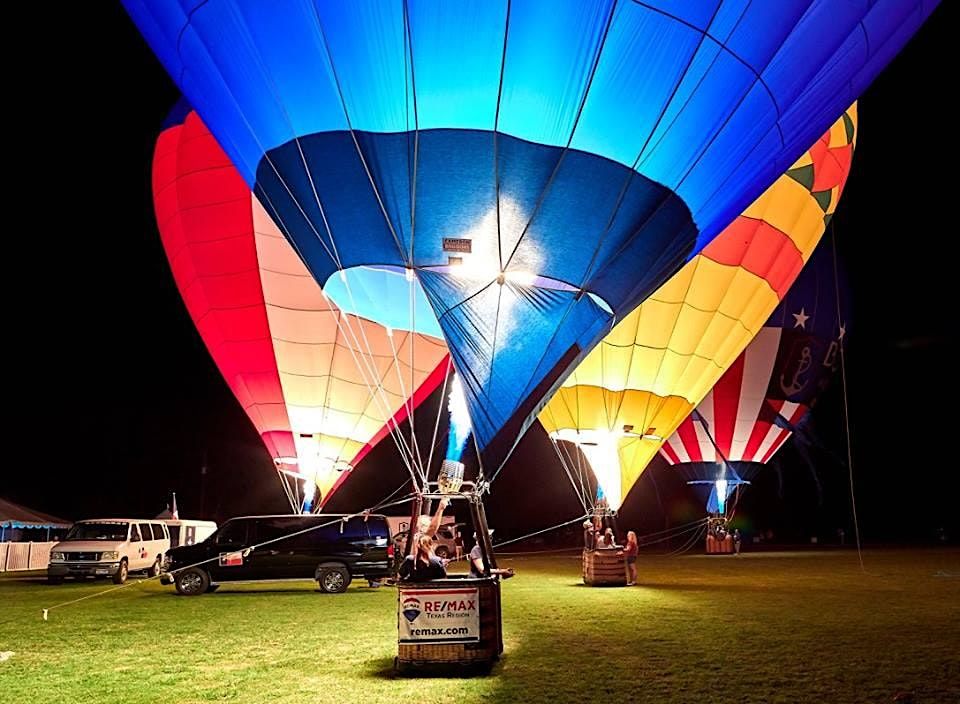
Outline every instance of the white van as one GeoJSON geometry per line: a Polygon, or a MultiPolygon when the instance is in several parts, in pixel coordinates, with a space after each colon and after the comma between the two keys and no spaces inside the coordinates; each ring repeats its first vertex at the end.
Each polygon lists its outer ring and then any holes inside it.
{"type": "Polygon", "coordinates": [[[167,527],[161,520],[116,518],[83,520],[74,524],[63,540],[52,547],[48,569],[48,581],[52,584],[60,584],[65,577],[111,577],[116,584],[124,584],[130,571],[146,570],[151,577],[160,574],[164,554],[170,547],[170,535],[167,527]]]}
{"type": "MultiPolygon", "coordinates": [[[[442,516],[441,524],[434,538],[435,542],[435,551],[438,557],[446,558],[455,556],[455,541],[456,533],[461,531],[462,523],[457,523],[454,516],[442,516]]],[[[403,556],[410,520],[409,516],[386,516],[397,554],[403,556]]]]}

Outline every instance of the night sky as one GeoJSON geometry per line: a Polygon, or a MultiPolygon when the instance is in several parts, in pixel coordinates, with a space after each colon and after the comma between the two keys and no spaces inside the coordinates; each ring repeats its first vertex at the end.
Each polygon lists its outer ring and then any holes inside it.
{"type": "MultiPolygon", "coordinates": [[[[152,149],[163,118],[179,94],[117,3],[68,3],[49,16],[38,6],[18,27],[32,27],[33,52],[21,55],[6,73],[8,196],[4,288],[10,318],[6,326],[5,463],[0,473],[0,496],[67,518],[107,515],[155,515],[176,489],[182,516],[222,519],[238,514],[280,512],[287,508],[269,456],[208,355],[175,288],[154,222],[149,180],[152,149]]],[[[853,312],[846,357],[856,490],[861,528],[867,540],[932,542],[942,525],[954,541],[960,535],[958,463],[952,441],[960,432],[954,405],[960,371],[948,349],[957,315],[952,291],[956,278],[956,118],[943,106],[956,98],[943,93],[949,24],[943,6],[860,100],[860,129],[852,173],[834,221],[835,235],[850,284],[853,312]]],[[[839,377],[814,410],[811,426],[827,451],[815,451],[815,473],[789,442],[739,501],[738,516],[747,531],[771,528],[784,541],[834,537],[839,526],[852,530],[846,452],[842,392],[839,377]]],[[[487,500],[489,520],[500,536],[517,535],[575,517],[581,511],[545,434],[535,425],[503,470],[487,500]]],[[[674,472],[657,460],[622,506],[621,526],[647,532],[701,517],[702,505],[674,472]]],[[[374,503],[403,482],[405,474],[389,441],[370,453],[328,508],[352,511],[374,503]]],[[[432,427],[439,391],[422,413],[432,427]]]]}

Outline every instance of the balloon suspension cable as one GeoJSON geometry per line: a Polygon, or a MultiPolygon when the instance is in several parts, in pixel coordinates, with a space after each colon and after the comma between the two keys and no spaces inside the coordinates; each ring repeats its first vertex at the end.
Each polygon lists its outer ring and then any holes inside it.
{"type": "Polygon", "coordinates": [[[447,367],[444,376],[444,380],[441,395],[441,402],[438,406],[426,469],[428,480],[432,464],[433,457],[437,446],[438,431],[441,417],[443,415],[445,407],[443,400],[447,398],[447,391],[453,368],[452,357],[448,355],[447,360],[447,367]]]}
{"type": "Polygon", "coordinates": [[[471,430],[470,435],[472,439],[476,454],[479,468],[477,478],[475,483],[477,494],[489,493],[491,484],[496,477],[496,473],[488,480],[485,475],[484,465],[482,456],[475,433],[471,430]]]}
{"type": "MultiPolygon", "coordinates": [[[[691,414],[692,421],[700,423],[720,459],[721,457],[725,480],[727,471],[733,472],[735,476],[738,476],[731,466],[727,456],[722,452],[713,435],[706,420],[698,410],[694,409],[691,414]]],[[[734,505],[730,511],[729,519],[732,519],[739,496],[739,492],[737,492],[734,505]]],[[[725,495],[721,505],[725,505],[727,497],[725,495]]],[[[725,515],[728,512],[724,511],[725,515]]],[[[739,490],[739,483],[737,487],[739,490]]]]}
{"type": "MultiPolygon", "coordinates": [[[[419,454],[415,454],[407,442],[395,420],[381,380],[372,362],[365,358],[370,375],[375,384],[368,384],[368,389],[372,391],[374,386],[379,395],[373,394],[380,402],[382,415],[386,418],[386,424],[395,437],[397,446],[411,470],[416,469],[422,482],[426,483],[426,474],[422,464],[418,462],[419,454]]],[[[354,317],[361,318],[357,312],[357,306],[348,277],[344,274],[342,278],[352,306],[354,317]]],[[[371,359],[374,355],[366,333],[364,325],[360,322],[359,326],[368,355],[371,359]]],[[[392,340],[392,335],[388,335],[391,341],[391,348],[393,359],[393,364],[397,367],[399,375],[399,362],[392,340]]],[[[408,334],[413,334],[411,330],[408,334]]]]}
{"type": "Polygon", "coordinates": [[[666,556],[675,556],[689,551],[701,538],[705,537],[707,530],[706,520],[704,521],[695,532],[691,535],[690,539],[679,548],[666,554],[666,556]]]}
{"type": "MultiPolygon", "coordinates": [[[[357,350],[362,350],[359,339],[350,322],[348,314],[340,315],[340,310],[328,309],[340,332],[352,343],[346,346],[351,355],[372,400],[380,407],[380,411],[387,420],[385,424],[412,479],[417,483],[412,462],[413,456],[393,418],[394,414],[389,412],[390,407],[385,397],[385,392],[379,382],[376,370],[368,358],[364,358],[365,364],[359,360],[357,350]]],[[[321,242],[340,272],[344,270],[336,249],[332,233],[327,222],[322,205],[317,196],[317,206],[320,210],[327,234],[334,249],[332,253],[325,245],[322,238],[282,177],[269,158],[265,157],[279,180],[286,190],[317,238],[321,242]]],[[[283,231],[290,232],[290,228],[285,224],[279,211],[265,192],[260,192],[266,202],[261,201],[269,210],[274,221],[283,231]]],[[[292,237],[286,238],[303,263],[307,261],[292,237]]],[[[343,280],[355,312],[356,305],[349,282],[349,278],[344,275],[343,280]]],[[[372,350],[361,323],[361,330],[368,355],[372,357],[372,350]]],[[[421,470],[421,482],[425,480],[421,470]]]]}
{"type": "MultiPolygon", "coordinates": [[[[638,544],[643,547],[674,539],[700,528],[708,521],[705,517],[687,524],[670,528],[668,531],[658,531],[638,536],[638,544]],[[658,536],[649,540],[644,539],[658,536]]],[[[537,550],[525,551],[513,551],[506,553],[499,553],[505,555],[526,555],[578,551],[582,551],[583,547],[537,550]]],[[[583,517],[561,524],[561,527],[577,521],[589,519],[593,514],[588,513],[583,517]]],[[[530,534],[525,536],[502,543],[498,543],[495,547],[532,537],[530,534]]]]}
{"type": "Polygon", "coordinates": [[[686,524],[671,527],[668,529],[661,530],[638,536],[638,544],[642,546],[647,546],[674,539],[680,536],[701,528],[708,523],[708,518],[701,518],[686,524]]]}
{"type": "Polygon", "coordinates": [[[493,545],[494,549],[502,546],[528,539],[566,526],[583,521],[589,518],[591,514],[584,514],[575,518],[550,527],[535,531],[525,535],[500,542],[493,545]]]}
{"type": "Polygon", "coordinates": [[[276,463],[274,465],[278,479],[283,489],[291,509],[291,513],[297,513],[298,504],[290,488],[288,478],[276,463]]]}
{"type": "Polygon", "coordinates": [[[578,490],[578,483],[574,479],[573,475],[567,461],[569,458],[569,454],[565,460],[566,448],[561,448],[559,444],[561,441],[551,436],[550,439],[556,454],[564,471],[567,476],[576,497],[580,503],[585,514],[591,513],[592,505],[588,506],[581,481],[578,490]]]}
{"type": "MultiPolygon", "coordinates": [[[[863,557],[861,539],[856,506],[852,446],[852,439],[848,396],[847,377],[845,363],[844,342],[841,338],[839,346],[844,419],[846,435],[846,445],[850,496],[855,539],[859,563],[862,572],[866,573],[863,557]]],[[[842,324],[841,315],[840,292],[835,229],[831,220],[831,241],[833,257],[833,267],[837,320],[838,325],[842,324]]]]}

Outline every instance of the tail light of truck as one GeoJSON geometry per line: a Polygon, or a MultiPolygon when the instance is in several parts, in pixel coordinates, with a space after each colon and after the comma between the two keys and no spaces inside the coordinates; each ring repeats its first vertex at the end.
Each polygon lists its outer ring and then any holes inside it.
{"type": "Polygon", "coordinates": [[[395,549],[393,544],[389,544],[387,547],[387,554],[388,558],[393,559],[395,553],[395,549]]]}

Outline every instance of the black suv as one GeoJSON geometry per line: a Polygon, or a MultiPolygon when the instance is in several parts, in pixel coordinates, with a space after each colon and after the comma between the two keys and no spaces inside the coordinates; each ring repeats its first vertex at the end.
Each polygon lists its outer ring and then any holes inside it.
{"type": "Polygon", "coordinates": [[[372,582],[392,574],[393,548],[385,516],[350,517],[327,514],[323,515],[278,515],[231,518],[206,540],[198,544],[178,547],[165,554],[163,583],[174,583],[178,592],[184,595],[196,595],[216,590],[220,583],[301,579],[316,580],[323,592],[336,593],[345,591],[354,577],[366,578],[372,582]]]}

